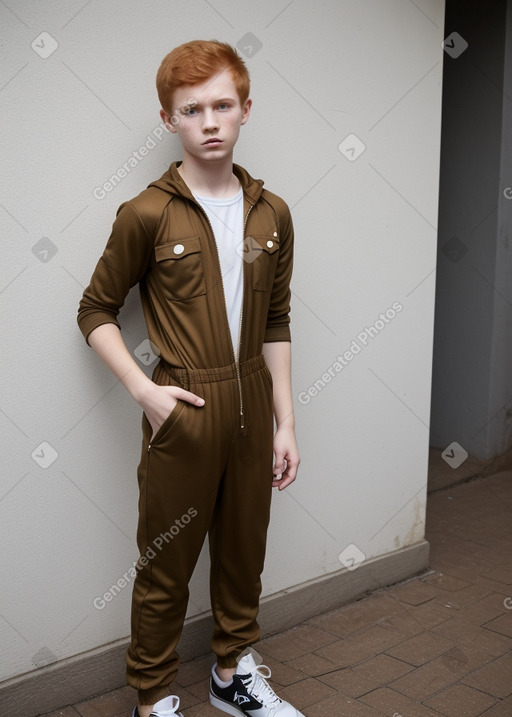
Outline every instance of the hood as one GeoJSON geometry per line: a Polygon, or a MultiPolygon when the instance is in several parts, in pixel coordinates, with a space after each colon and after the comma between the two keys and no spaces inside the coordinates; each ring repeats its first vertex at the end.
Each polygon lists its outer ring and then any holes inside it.
{"type": "MultiPolygon", "coordinates": [[[[151,183],[148,187],[156,187],[171,194],[187,197],[194,201],[193,195],[181,176],[178,171],[178,166],[182,163],[177,161],[172,163],[167,171],[157,180],[151,183]]],[[[233,164],[233,172],[239,180],[245,195],[250,199],[251,203],[255,203],[259,198],[262,192],[263,186],[263,180],[252,178],[244,168],[236,164],[233,164]]]]}

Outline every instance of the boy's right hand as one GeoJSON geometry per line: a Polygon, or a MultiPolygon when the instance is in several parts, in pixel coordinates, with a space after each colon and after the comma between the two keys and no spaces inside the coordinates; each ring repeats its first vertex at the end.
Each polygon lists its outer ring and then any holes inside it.
{"type": "Polygon", "coordinates": [[[156,434],[160,427],[169,416],[179,400],[185,401],[199,407],[204,405],[204,399],[193,393],[180,387],[172,386],[163,386],[152,383],[150,389],[139,402],[144,411],[153,431],[152,439],[156,434]]]}
{"type": "Polygon", "coordinates": [[[90,332],[88,339],[91,346],[122,383],[136,402],[142,407],[153,430],[153,437],[176,405],[178,400],[186,401],[198,407],[204,405],[204,399],[178,386],[161,386],[155,383],[145,374],[129,352],[124,341],[118,326],[112,323],[106,323],[98,326],[90,332]]]}

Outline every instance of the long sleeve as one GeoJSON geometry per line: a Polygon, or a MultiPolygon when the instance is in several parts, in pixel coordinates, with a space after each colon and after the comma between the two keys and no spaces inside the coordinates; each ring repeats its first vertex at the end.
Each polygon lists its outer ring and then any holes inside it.
{"type": "Polygon", "coordinates": [[[134,206],[129,202],[125,202],[119,208],[105,249],[96,266],[88,286],[85,290],[79,305],[77,321],[87,343],[89,334],[99,325],[112,322],[120,328],[117,317],[131,287],[138,283],[147,270],[153,249],[153,243],[148,234],[145,224],[134,206]]]}
{"type": "Polygon", "coordinates": [[[278,210],[280,241],[279,257],[270,299],[264,342],[291,341],[290,326],[290,301],[291,295],[290,284],[293,268],[293,250],[294,234],[292,218],[288,206],[280,199],[278,210]]]}

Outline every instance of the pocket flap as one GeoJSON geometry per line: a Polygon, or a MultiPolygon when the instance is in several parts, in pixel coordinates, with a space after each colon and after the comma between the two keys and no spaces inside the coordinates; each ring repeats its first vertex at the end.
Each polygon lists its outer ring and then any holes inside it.
{"type": "Polygon", "coordinates": [[[252,235],[247,237],[246,241],[249,247],[254,250],[263,250],[269,254],[275,253],[279,248],[279,239],[274,236],[270,235],[252,235]]]}
{"type": "Polygon", "coordinates": [[[155,258],[157,262],[172,259],[181,259],[193,253],[201,252],[200,240],[198,236],[175,240],[155,247],[155,258]]]}

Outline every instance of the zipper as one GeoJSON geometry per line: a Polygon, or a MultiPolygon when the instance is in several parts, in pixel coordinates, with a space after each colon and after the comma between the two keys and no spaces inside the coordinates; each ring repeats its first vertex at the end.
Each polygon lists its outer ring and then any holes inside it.
{"type": "MultiPolygon", "coordinates": [[[[243,398],[239,365],[239,360],[241,352],[242,324],[245,294],[245,261],[242,256],[242,302],[240,314],[238,341],[238,355],[236,356],[235,369],[237,374],[240,402],[240,428],[244,429],[243,398]]],[[[248,210],[245,216],[242,235],[243,242],[245,242],[245,232],[249,215],[254,205],[251,205],[248,210]]]]}
{"type": "MultiPolygon", "coordinates": [[[[238,344],[238,354],[236,356],[229,328],[229,324],[224,286],[220,261],[213,228],[207,213],[201,205],[194,200],[195,203],[204,215],[209,225],[215,248],[224,302],[224,308],[228,338],[235,367],[239,396],[239,401],[240,407],[239,411],[240,419],[240,428],[244,429],[243,397],[239,364],[239,360],[241,349],[241,337],[245,287],[245,261],[242,256],[242,301],[240,314],[238,344]]],[[[251,205],[246,213],[244,221],[242,236],[243,241],[245,241],[245,232],[249,215],[254,205],[251,205]]]]}

